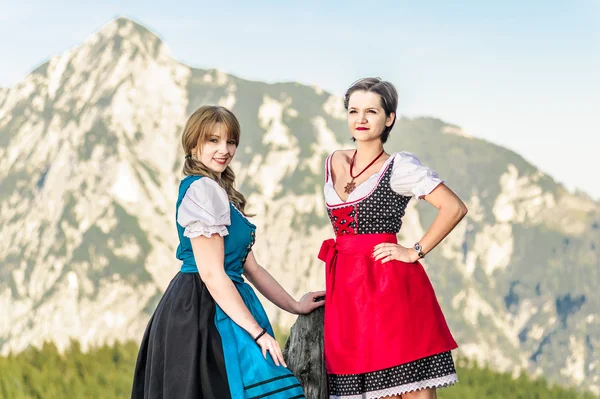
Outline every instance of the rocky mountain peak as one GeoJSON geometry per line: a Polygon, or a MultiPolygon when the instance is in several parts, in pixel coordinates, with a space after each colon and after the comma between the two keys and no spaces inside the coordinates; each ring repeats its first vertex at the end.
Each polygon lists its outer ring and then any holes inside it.
{"type": "MultiPolygon", "coordinates": [[[[75,337],[84,348],[120,339],[139,339],[160,295],[179,267],[174,256],[177,240],[174,222],[174,207],[183,156],[179,147],[179,135],[188,115],[201,104],[222,104],[232,109],[241,122],[243,135],[233,166],[258,228],[254,250],[260,262],[295,296],[323,286],[323,265],[316,257],[321,241],[333,235],[324,208],[322,189],[325,157],[334,150],[350,144],[340,99],[315,88],[293,83],[250,82],[216,70],[200,71],[175,61],[157,35],[126,18],[116,18],[80,45],[50,60],[13,87],[0,92],[0,354],[18,351],[48,340],[63,348],[75,337]]],[[[600,390],[600,313],[600,298],[596,295],[600,254],[600,203],[571,194],[516,153],[466,135],[459,128],[434,118],[401,118],[385,147],[391,152],[405,150],[416,153],[424,163],[434,168],[468,204],[471,212],[427,259],[426,267],[463,354],[507,371],[525,370],[552,380],[600,390]]],[[[404,220],[399,242],[410,245],[420,238],[436,216],[433,207],[412,200],[404,220]]],[[[295,318],[267,304],[273,324],[288,328],[295,318]]]]}
{"type": "Polygon", "coordinates": [[[127,53],[131,55],[140,52],[145,55],[152,57],[157,57],[163,42],[157,35],[145,27],[125,17],[120,17],[111,21],[105,25],[96,33],[92,35],[89,39],[85,41],[82,47],[92,46],[98,51],[97,55],[100,56],[105,52],[116,54],[127,53]]]}

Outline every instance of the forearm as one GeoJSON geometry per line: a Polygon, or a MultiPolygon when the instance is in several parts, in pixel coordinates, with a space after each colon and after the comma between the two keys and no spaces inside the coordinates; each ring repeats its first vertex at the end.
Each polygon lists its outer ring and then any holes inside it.
{"type": "Polygon", "coordinates": [[[297,311],[296,307],[297,303],[277,281],[261,266],[257,265],[251,273],[246,273],[246,276],[249,280],[263,296],[280,308],[292,314],[297,314],[297,311]]]}
{"type": "Polygon", "coordinates": [[[437,215],[429,229],[419,242],[423,248],[423,252],[426,254],[436,247],[454,228],[462,219],[468,211],[462,202],[459,202],[446,205],[440,208],[437,215]]]}
{"type": "Polygon", "coordinates": [[[224,271],[219,270],[206,276],[202,279],[211,295],[215,301],[228,316],[237,324],[249,333],[252,337],[256,337],[262,330],[246,306],[241,297],[234,284],[224,271]]]}

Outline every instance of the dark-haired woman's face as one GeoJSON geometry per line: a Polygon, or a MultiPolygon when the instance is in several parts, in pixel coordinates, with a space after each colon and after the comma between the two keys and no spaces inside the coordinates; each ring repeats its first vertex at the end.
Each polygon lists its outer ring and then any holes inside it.
{"type": "Polygon", "coordinates": [[[381,98],[379,94],[365,91],[357,91],[351,94],[348,103],[348,123],[349,129],[353,137],[358,141],[371,141],[380,137],[386,126],[390,126],[393,123],[394,113],[387,117],[381,103],[381,98]]]}

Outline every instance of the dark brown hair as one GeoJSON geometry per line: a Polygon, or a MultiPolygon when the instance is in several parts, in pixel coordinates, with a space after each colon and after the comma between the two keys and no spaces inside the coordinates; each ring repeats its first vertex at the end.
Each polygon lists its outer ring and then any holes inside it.
{"type": "Polygon", "coordinates": [[[396,113],[398,102],[398,94],[396,89],[393,84],[376,77],[370,77],[366,78],[363,78],[353,83],[347,90],[344,96],[344,106],[347,111],[350,97],[354,92],[359,91],[373,92],[378,94],[381,99],[381,104],[388,118],[394,112],[394,120],[390,126],[386,126],[380,137],[382,142],[386,142],[397,118],[396,113]]]}

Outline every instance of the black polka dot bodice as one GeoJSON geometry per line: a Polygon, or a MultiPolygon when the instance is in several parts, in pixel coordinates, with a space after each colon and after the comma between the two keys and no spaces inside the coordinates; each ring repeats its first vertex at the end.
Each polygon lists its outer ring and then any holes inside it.
{"type": "Polygon", "coordinates": [[[362,199],[346,203],[342,203],[336,206],[328,206],[328,213],[335,232],[336,236],[347,235],[390,233],[397,234],[400,230],[402,223],[401,219],[404,215],[406,207],[411,197],[401,195],[391,190],[390,181],[394,160],[392,160],[384,171],[379,181],[372,192],[362,199]]]}

